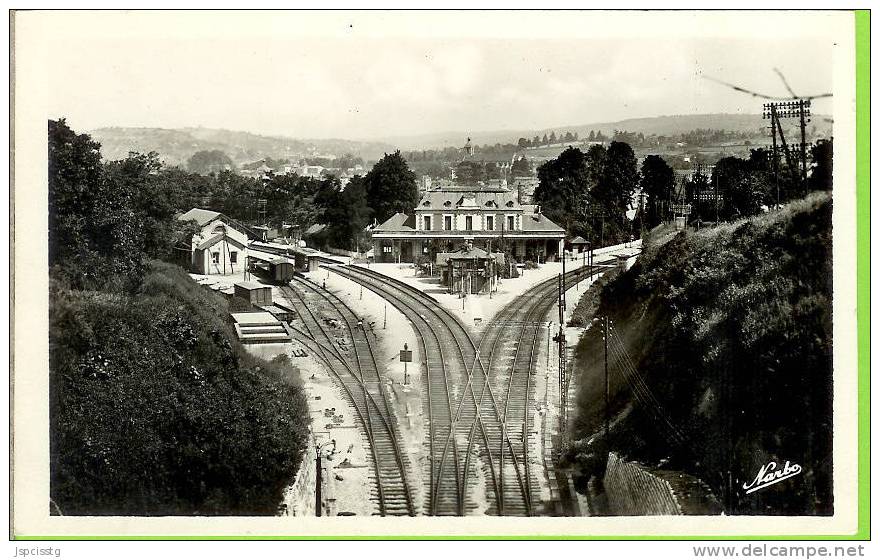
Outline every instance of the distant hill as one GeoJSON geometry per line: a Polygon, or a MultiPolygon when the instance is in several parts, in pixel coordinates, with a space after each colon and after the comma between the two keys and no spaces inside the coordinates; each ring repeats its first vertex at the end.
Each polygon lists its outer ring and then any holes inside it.
{"type": "MultiPolygon", "coordinates": [[[[378,140],[398,146],[402,149],[436,148],[450,146],[462,146],[468,136],[476,145],[503,143],[515,143],[521,137],[530,138],[554,132],[576,132],[582,137],[589,134],[591,130],[600,131],[609,136],[616,130],[623,130],[636,133],[666,135],[680,134],[697,129],[714,129],[741,132],[753,131],[756,135],[767,134],[768,121],[762,119],[761,114],[718,114],[676,115],[627,119],[619,121],[576,125],[565,125],[542,129],[524,130],[466,131],[451,131],[409,136],[385,137],[378,140]]],[[[816,135],[831,136],[831,122],[827,116],[815,115],[808,127],[816,126],[816,135]]],[[[790,119],[784,127],[785,131],[793,130],[796,123],[795,119],[790,119]]]]}
{"type": "Polygon", "coordinates": [[[103,158],[110,160],[125,158],[129,151],[143,152],[156,151],[168,165],[184,165],[195,152],[206,150],[222,150],[238,165],[269,157],[274,159],[293,158],[325,154],[341,155],[350,153],[369,161],[379,159],[385,152],[394,151],[393,146],[377,142],[336,139],[298,139],[276,136],[263,136],[240,131],[204,128],[165,129],[161,128],[130,128],[110,127],[89,131],[93,138],[101,143],[103,158]]]}
{"type": "MultiPolygon", "coordinates": [[[[240,131],[206,128],[101,128],[89,132],[102,146],[102,155],[109,160],[124,158],[130,151],[144,152],[155,151],[170,165],[183,165],[195,152],[205,150],[222,150],[238,165],[266,158],[281,159],[330,154],[338,156],[349,153],[369,161],[376,161],[385,153],[399,148],[405,150],[463,146],[469,136],[475,145],[516,143],[519,137],[531,138],[554,132],[577,132],[582,139],[592,130],[611,136],[616,129],[645,134],[674,135],[697,129],[712,129],[742,132],[753,131],[756,137],[766,136],[768,123],[758,114],[718,114],[678,115],[628,119],[620,121],[579,125],[567,125],[535,130],[453,131],[404,136],[386,137],[373,140],[318,139],[301,139],[279,136],[264,136],[240,131]]],[[[812,137],[832,135],[830,119],[817,114],[808,126],[812,137]]],[[[789,119],[784,128],[787,136],[796,132],[796,120],[789,119]]]]}

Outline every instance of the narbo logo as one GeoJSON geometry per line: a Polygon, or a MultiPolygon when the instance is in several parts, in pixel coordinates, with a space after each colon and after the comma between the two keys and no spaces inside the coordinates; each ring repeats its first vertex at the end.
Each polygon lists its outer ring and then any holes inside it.
{"type": "Polygon", "coordinates": [[[761,467],[752,483],[743,484],[743,489],[749,494],[772,485],[799,474],[802,472],[802,468],[799,464],[786,461],[784,467],[778,468],[776,461],[770,461],[761,467]]]}

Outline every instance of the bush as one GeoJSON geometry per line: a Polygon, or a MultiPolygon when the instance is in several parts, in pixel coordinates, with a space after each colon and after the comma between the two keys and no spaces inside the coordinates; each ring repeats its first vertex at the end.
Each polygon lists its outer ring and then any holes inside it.
{"type": "Polygon", "coordinates": [[[289,365],[280,360],[274,365],[246,354],[225,321],[227,311],[224,299],[195,284],[181,268],[154,261],[137,296],[68,290],[56,285],[50,295],[50,495],[64,515],[273,515],[286,485],[294,478],[304,453],[308,428],[307,402],[301,389],[290,381],[289,365]]]}
{"type": "Polygon", "coordinates": [[[531,260],[527,260],[524,264],[524,268],[528,270],[533,270],[538,268],[538,266],[535,262],[531,260]]]}

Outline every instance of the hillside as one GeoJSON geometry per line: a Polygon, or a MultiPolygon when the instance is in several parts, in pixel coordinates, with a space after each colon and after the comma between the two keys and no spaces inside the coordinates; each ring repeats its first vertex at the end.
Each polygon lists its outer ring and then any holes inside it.
{"type": "Polygon", "coordinates": [[[581,484],[604,469],[605,448],[632,459],[696,476],[710,486],[729,514],[826,515],[833,513],[832,454],[831,194],[815,193],[769,214],[699,232],[657,234],[634,267],[605,286],[597,314],[612,318],[609,346],[612,428],[607,448],[603,437],[604,397],[603,344],[599,327],[588,330],[577,347],[576,373],[580,380],[572,457],[585,472],[581,484]],[[769,461],[799,463],[804,471],[795,478],[747,495],[743,489],[769,461]]]}
{"type": "Polygon", "coordinates": [[[167,129],[159,128],[131,128],[113,127],[96,129],[89,134],[102,145],[102,154],[106,160],[122,159],[131,151],[145,153],[155,150],[168,165],[184,165],[196,151],[220,150],[226,153],[237,166],[264,158],[285,159],[328,153],[339,156],[348,153],[370,160],[376,160],[386,152],[393,151],[393,146],[376,142],[364,142],[339,139],[321,139],[315,140],[251,134],[247,132],[218,129],[200,128],[167,129]]]}
{"type": "Polygon", "coordinates": [[[51,496],[57,513],[68,515],[275,515],[284,487],[292,481],[303,458],[308,430],[308,406],[296,372],[288,362],[269,363],[246,354],[227,321],[227,300],[197,285],[181,268],[154,260],[137,294],[71,290],[54,281],[51,291],[49,313],[51,496]]]}
{"type": "MultiPolygon", "coordinates": [[[[169,165],[183,165],[196,151],[219,150],[226,152],[237,166],[265,158],[284,159],[329,153],[338,156],[349,153],[369,161],[376,161],[385,153],[399,149],[424,149],[462,146],[469,136],[475,145],[516,143],[519,137],[531,138],[552,132],[572,131],[585,138],[591,130],[600,131],[609,136],[617,129],[636,133],[664,135],[680,134],[697,129],[711,129],[741,132],[753,131],[756,137],[766,136],[767,123],[760,115],[726,114],[664,116],[579,125],[568,125],[533,130],[455,131],[379,138],[375,140],[319,139],[302,139],[278,136],[263,136],[247,132],[205,128],[182,128],[178,129],[115,127],[95,129],[89,134],[102,145],[102,152],[107,160],[123,159],[130,151],[143,152],[156,151],[169,165]]],[[[831,124],[828,119],[817,115],[809,125],[810,136],[831,136],[831,124]]],[[[789,120],[784,127],[787,135],[796,134],[795,120],[789,120]]]]}
{"type": "MultiPolygon", "coordinates": [[[[583,138],[591,131],[600,131],[609,136],[616,130],[623,130],[636,133],[666,135],[680,134],[697,129],[710,129],[740,132],[755,132],[756,136],[767,135],[768,123],[758,114],[719,114],[676,115],[629,119],[618,121],[575,125],[569,124],[541,129],[519,129],[487,131],[449,131],[419,135],[384,137],[379,140],[406,149],[420,149],[462,146],[467,137],[471,138],[473,143],[479,145],[502,143],[515,143],[519,137],[531,138],[554,132],[576,132],[583,138]]],[[[827,118],[817,114],[808,127],[816,126],[816,135],[831,136],[831,124],[827,118]]],[[[795,132],[795,119],[784,123],[784,129],[788,135],[795,132]]]]}

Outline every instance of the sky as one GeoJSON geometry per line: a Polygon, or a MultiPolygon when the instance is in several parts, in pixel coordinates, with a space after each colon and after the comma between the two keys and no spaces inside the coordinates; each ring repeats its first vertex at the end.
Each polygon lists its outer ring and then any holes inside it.
{"type": "MultiPolygon", "coordinates": [[[[582,26],[572,24],[573,17],[529,17],[525,14],[458,14],[458,18],[437,18],[434,28],[424,12],[391,22],[364,13],[344,19],[308,14],[243,17],[228,14],[164,15],[138,13],[89,15],[79,14],[21,29],[47,52],[48,118],[65,117],[77,131],[112,126],[176,128],[198,126],[304,138],[380,139],[437,132],[534,129],[664,115],[725,112],[760,113],[762,101],[704,79],[709,76],[772,95],[786,95],[786,88],[772,69],[779,68],[798,95],[831,92],[833,41],[812,21],[788,21],[788,33],[770,41],[753,27],[772,24],[769,16],[712,29],[719,22],[635,14],[609,21],[590,16],[582,26]]],[[[814,112],[831,112],[831,102],[815,101],[814,112]]]]}

